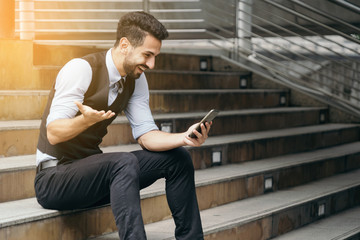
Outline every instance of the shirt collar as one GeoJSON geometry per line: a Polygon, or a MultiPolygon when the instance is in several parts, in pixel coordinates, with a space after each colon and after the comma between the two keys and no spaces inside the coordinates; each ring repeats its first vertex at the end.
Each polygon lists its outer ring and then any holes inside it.
{"type": "Polygon", "coordinates": [[[111,53],[112,48],[108,50],[106,54],[106,66],[108,71],[109,77],[110,86],[114,85],[116,82],[120,80],[121,76],[116,67],[113,61],[111,53]]]}

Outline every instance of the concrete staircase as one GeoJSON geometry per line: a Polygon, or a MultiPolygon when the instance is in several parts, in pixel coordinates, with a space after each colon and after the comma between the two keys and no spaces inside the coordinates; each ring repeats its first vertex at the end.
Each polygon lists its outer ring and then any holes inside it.
{"type": "MultiPolygon", "coordinates": [[[[264,88],[272,85],[252,74],[209,56],[161,54],[157,60],[157,70],[149,71],[147,76],[151,93],[151,105],[156,123],[162,129],[177,132],[184,131],[213,107],[222,111],[215,120],[208,140],[201,148],[189,148],[196,170],[197,193],[206,239],[269,239],[277,237],[283,239],[359,239],[360,220],[353,212],[357,212],[360,204],[360,139],[359,125],[346,123],[330,123],[329,108],[322,106],[294,106],[292,99],[294,92],[280,87],[264,88]],[[331,238],[328,231],[319,231],[338,221],[347,221],[352,223],[338,231],[333,228],[331,238]],[[200,61],[206,62],[207,69],[200,69],[200,61]]],[[[48,92],[59,69],[69,59],[103,49],[34,45],[30,42],[1,41],[0,50],[9,49],[9,53],[1,56],[0,88],[0,239],[64,239],[69,240],[92,239],[118,239],[110,206],[70,211],[58,211],[41,209],[34,197],[33,181],[35,174],[35,152],[41,116],[48,92]],[[21,48],[19,52],[10,51],[21,48]],[[20,71],[9,71],[14,68],[20,71]]],[[[141,191],[143,216],[149,239],[173,239],[174,225],[167,204],[164,189],[164,181],[160,181],[141,191]]],[[[132,138],[130,126],[124,116],[119,116],[110,127],[109,132],[102,144],[104,152],[136,150],[140,148],[132,138]]]]}

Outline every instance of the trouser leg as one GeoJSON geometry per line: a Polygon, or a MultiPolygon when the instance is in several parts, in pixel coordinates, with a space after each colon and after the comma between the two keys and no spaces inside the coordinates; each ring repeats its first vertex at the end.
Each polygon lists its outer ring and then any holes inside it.
{"type": "Polygon", "coordinates": [[[178,148],[173,150],[164,152],[156,152],[142,151],[132,152],[138,158],[140,167],[140,189],[148,186],[158,179],[164,177],[166,180],[166,194],[169,206],[173,216],[176,226],[175,233],[176,239],[189,239],[194,240],[203,239],[203,235],[199,211],[196,194],[194,179],[194,169],[191,157],[185,148],[178,148]]]}
{"type": "Polygon", "coordinates": [[[139,183],[139,167],[137,159],[132,153],[109,153],[103,154],[95,155],[63,165],[52,168],[46,169],[37,174],[35,181],[35,188],[38,201],[44,208],[62,210],[84,208],[111,201],[111,207],[114,214],[117,227],[119,231],[119,235],[122,240],[126,240],[130,239],[139,240],[146,239],[140,206],[139,183]]]}
{"type": "Polygon", "coordinates": [[[111,204],[121,240],[132,239],[146,239],[141,215],[139,189],[147,187],[160,178],[166,178],[166,193],[169,205],[173,215],[176,226],[175,235],[177,239],[189,239],[194,240],[203,239],[203,235],[196,196],[194,181],[194,170],[190,155],[183,147],[165,152],[138,151],[131,153],[112,153],[96,155],[67,164],[44,170],[37,174],[35,181],[36,195],[40,204],[45,208],[62,210],[84,208],[111,201],[111,204]]]}

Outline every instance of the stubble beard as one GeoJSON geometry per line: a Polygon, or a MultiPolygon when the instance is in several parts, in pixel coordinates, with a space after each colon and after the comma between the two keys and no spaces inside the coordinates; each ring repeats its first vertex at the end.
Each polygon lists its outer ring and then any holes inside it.
{"type": "Polygon", "coordinates": [[[136,71],[139,64],[135,64],[129,57],[126,57],[124,62],[123,65],[124,70],[128,77],[135,79],[138,79],[142,73],[137,73],[136,71]]]}

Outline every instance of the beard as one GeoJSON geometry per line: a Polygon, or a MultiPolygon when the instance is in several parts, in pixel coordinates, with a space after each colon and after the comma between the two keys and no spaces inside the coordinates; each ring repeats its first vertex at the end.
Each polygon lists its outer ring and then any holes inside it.
{"type": "Polygon", "coordinates": [[[127,76],[132,77],[130,78],[138,79],[143,72],[138,69],[139,66],[141,66],[145,69],[149,69],[148,68],[146,65],[142,64],[138,64],[134,63],[135,62],[131,60],[130,57],[126,57],[124,62],[123,64],[123,68],[127,76]]]}

